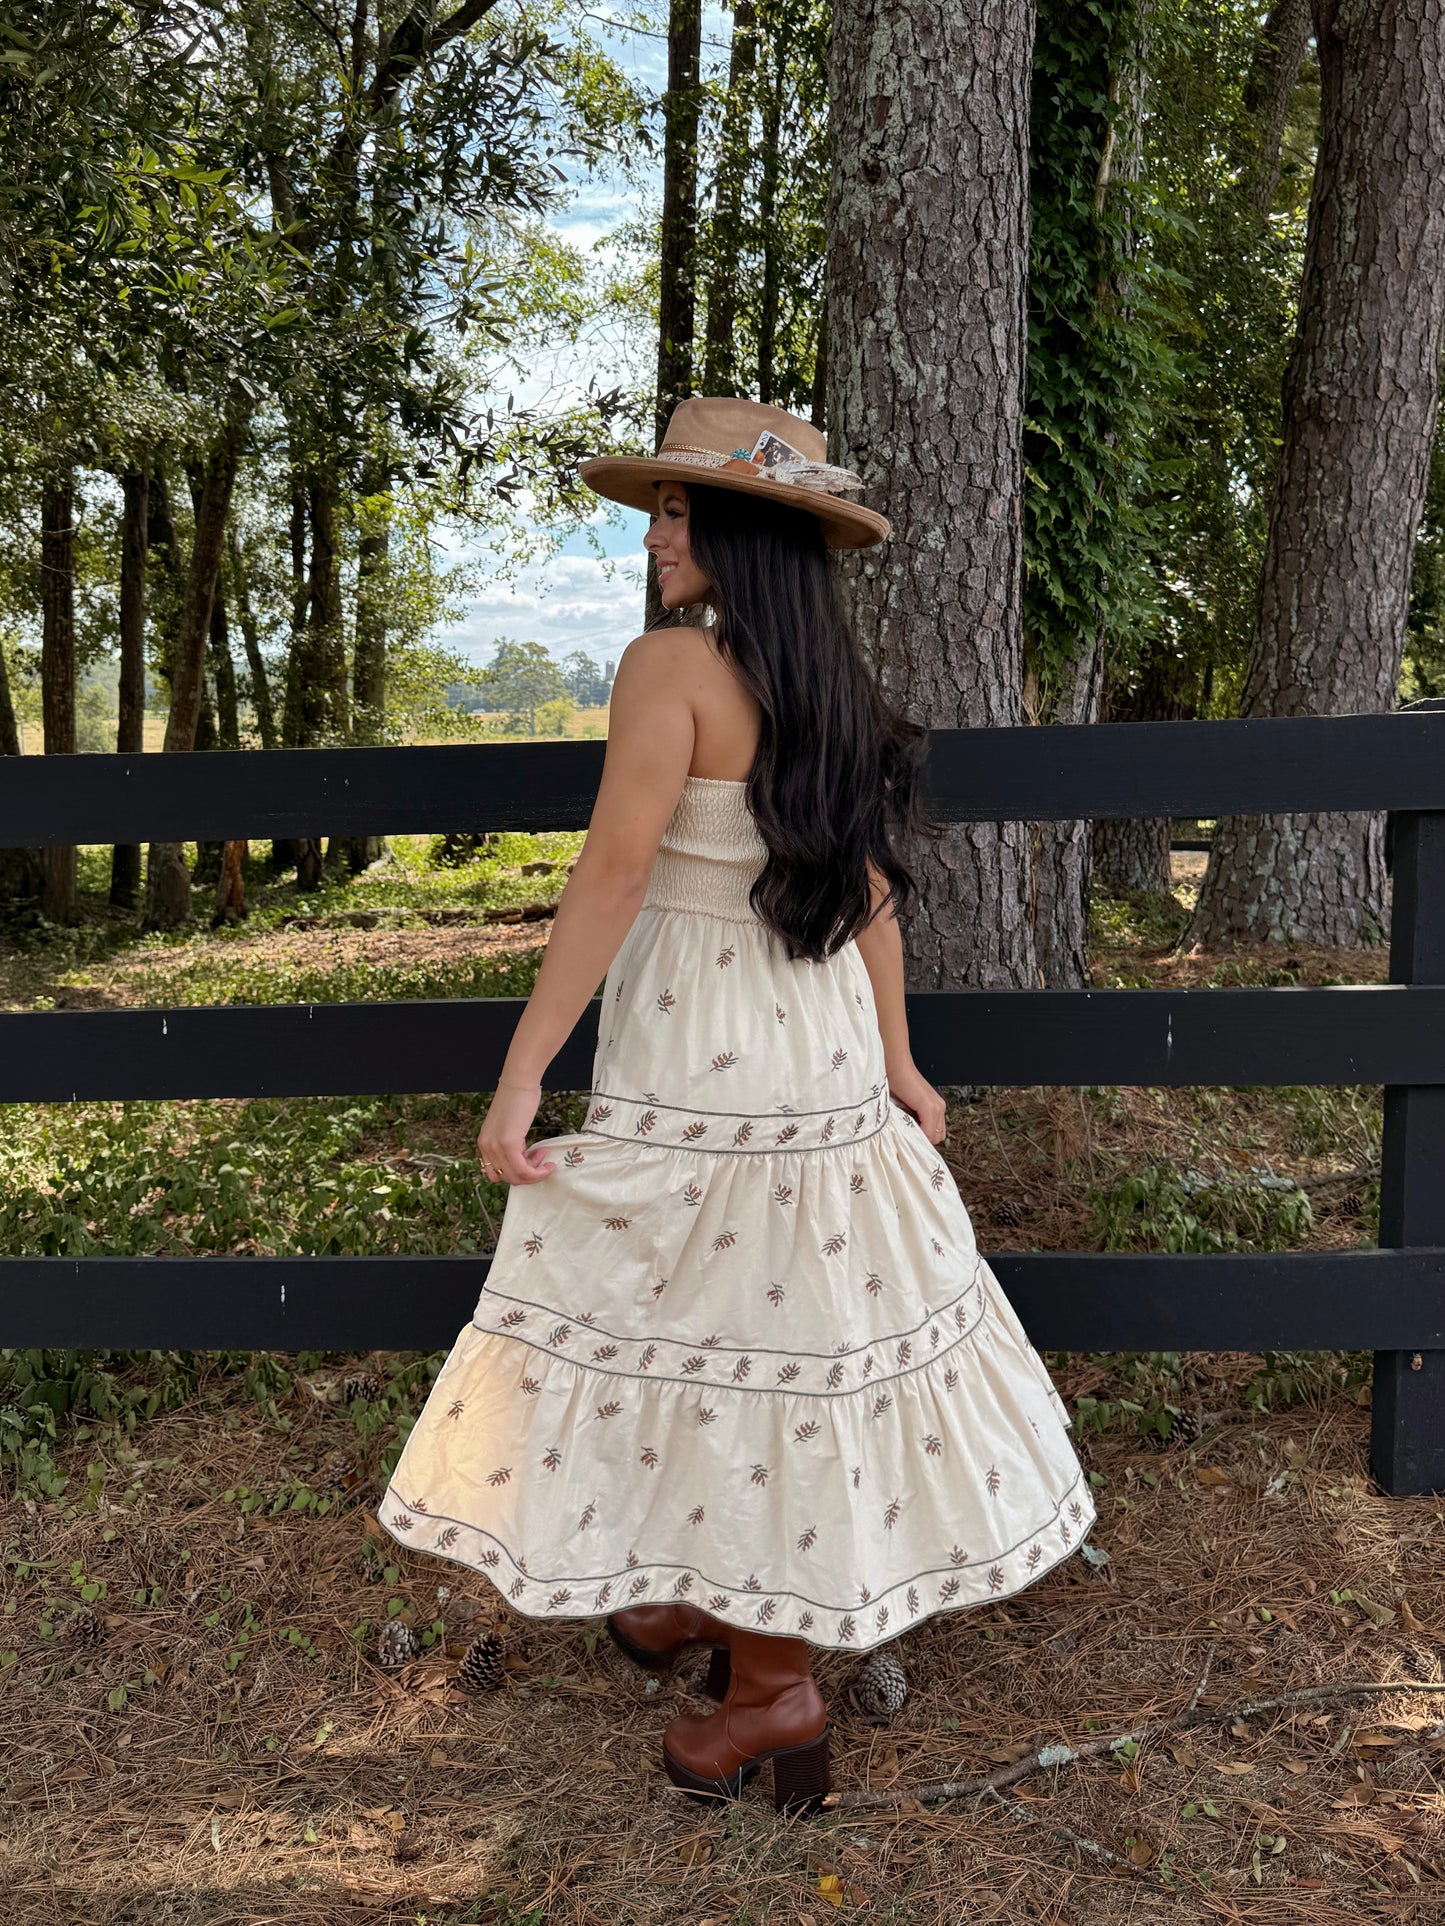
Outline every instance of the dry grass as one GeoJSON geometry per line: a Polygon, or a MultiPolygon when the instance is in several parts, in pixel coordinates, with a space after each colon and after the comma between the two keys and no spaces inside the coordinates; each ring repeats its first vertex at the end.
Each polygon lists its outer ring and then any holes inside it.
{"type": "MultiPolygon", "coordinates": [[[[902,1787],[979,1772],[1040,1743],[1125,1727],[1184,1707],[1211,1643],[1217,1647],[1205,1703],[1219,1707],[1332,1678],[1399,1679],[1400,1691],[1372,1703],[1206,1728],[1119,1760],[1035,1775],[1018,1789],[1032,1820],[976,1803],[778,1821],[756,1786],[733,1809],[702,1809],[672,1791],[657,1766],[662,1724],[692,1702],[675,1680],[653,1693],[589,1622],[543,1624],[515,1617],[482,1580],[458,1588],[456,1568],[401,1551],[392,1584],[366,1554],[380,1432],[366,1448],[328,1383],[297,1384],[276,1428],[226,1379],[122,1446],[80,1441],[64,1455],[81,1495],[91,1462],[107,1467],[93,1503],[7,1506],[2,1521],[10,1580],[4,1639],[19,1655],[3,1678],[7,1823],[1,1850],[13,1917],[30,1926],[262,1926],[262,1922],[438,1919],[655,1926],[834,1920],[1106,1922],[1220,1919],[1263,1925],[1436,1918],[1445,1883],[1437,1700],[1411,1685],[1441,1678],[1445,1605],[1436,1502],[1380,1498],[1366,1476],[1367,1410],[1343,1393],[1263,1416],[1239,1398],[1255,1358],[1186,1359],[1186,1382],[1204,1429],[1188,1449],[1151,1451],[1117,1434],[1092,1434],[1086,1452],[1099,1484],[1101,1573],[1074,1559],[1014,1601],[936,1620],[899,1642],[911,1695],[896,1725],[870,1728],[847,1707],[848,1658],[822,1654],[818,1674],[833,1710],[840,1787],[902,1787]],[[270,1509],[272,1497],[340,1452],[361,1460],[360,1504],[323,1518],[270,1509]],[[453,1680],[477,1606],[507,1637],[510,1675],[500,1692],[472,1699],[453,1680]],[[443,1618],[450,1636],[399,1674],[378,1668],[374,1634],[394,1596],[418,1627],[443,1618]],[[86,1649],[65,1634],[76,1593],[71,1566],[104,1585],[102,1642],[86,1649]],[[1147,1867],[1106,1869],[1046,1830],[1060,1824],[1147,1867]],[[235,1494],[242,1485],[264,1501],[248,1515],[235,1494]]],[[[1069,1398],[1111,1389],[1107,1363],[1080,1359],[1060,1374],[1069,1398]]]]}

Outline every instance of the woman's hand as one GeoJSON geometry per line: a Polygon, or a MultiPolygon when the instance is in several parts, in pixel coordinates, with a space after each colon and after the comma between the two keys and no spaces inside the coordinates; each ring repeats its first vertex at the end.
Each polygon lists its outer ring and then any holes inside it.
{"type": "Polygon", "coordinates": [[[887,1079],[890,1095],[916,1119],[928,1140],[935,1144],[942,1143],[946,1133],[946,1107],[943,1099],[936,1089],[923,1078],[910,1058],[902,1067],[889,1069],[887,1079]]]}
{"type": "Polygon", "coordinates": [[[478,1134],[477,1147],[485,1175],[492,1180],[512,1184],[534,1183],[543,1180],[557,1168],[541,1145],[526,1147],[525,1139],[540,1102],[541,1084],[519,1084],[503,1081],[498,1086],[478,1134]]]}

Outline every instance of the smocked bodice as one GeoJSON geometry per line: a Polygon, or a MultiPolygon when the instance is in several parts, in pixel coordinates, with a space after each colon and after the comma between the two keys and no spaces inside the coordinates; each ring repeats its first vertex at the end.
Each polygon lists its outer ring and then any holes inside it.
{"type": "Polygon", "coordinates": [[[689,776],[662,837],[642,907],[676,909],[723,917],[733,921],[758,921],[747,900],[750,888],[767,860],[767,849],[747,803],[745,782],[689,776]]]}

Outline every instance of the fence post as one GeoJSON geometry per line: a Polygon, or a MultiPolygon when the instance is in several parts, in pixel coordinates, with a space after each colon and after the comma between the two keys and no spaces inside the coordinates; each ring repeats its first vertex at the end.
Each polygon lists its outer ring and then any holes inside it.
{"type": "MultiPolygon", "coordinates": [[[[1385,1493],[1402,1496],[1445,1491],[1445,1351],[1375,1353],[1370,1458],[1371,1473],[1385,1493]]],[[[1385,1089],[1379,1244],[1393,1248],[1445,1245],[1445,1086],[1398,1086],[1385,1089]]],[[[1389,978],[1396,982],[1445,984],[1445,813],[1399,813],[1393,820],[1393,897],[1389,978]]]]}

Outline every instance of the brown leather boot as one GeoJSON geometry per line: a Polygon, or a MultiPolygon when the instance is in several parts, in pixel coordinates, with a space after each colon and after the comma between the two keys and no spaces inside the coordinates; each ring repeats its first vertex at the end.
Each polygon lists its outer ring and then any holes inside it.
{"type": "Polygon", "coordinates": [[[673,1783],[698,1798],[736,1797],[766,1759],[773,1761],[774,1807],[783,1812],[814,1806],[831,1788],[828,1711],[811,1673],[808,1645],[802,1640],[733,1629],[731,1636],[731,1674],[728,1689],[718,1710],[708,1715],[682,1715],[669,1722],[663,1736],[663,1764],[673,1783]]]}
{"type": "Polygon", "coordinates": [[[666,1672],[685,1651],[703,1644],[714,1648],[703,1689],[708,1696],[721,1701],[727,1689],[730,1674],[729,1643],[733,1629],[697,1607],[678,1602],[628,1608],[608,1616],[606,1623],[613,1642],[633,1662],[656,1672],[666,1672]]]}

